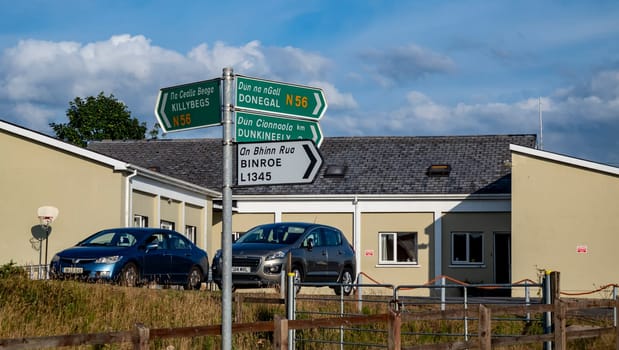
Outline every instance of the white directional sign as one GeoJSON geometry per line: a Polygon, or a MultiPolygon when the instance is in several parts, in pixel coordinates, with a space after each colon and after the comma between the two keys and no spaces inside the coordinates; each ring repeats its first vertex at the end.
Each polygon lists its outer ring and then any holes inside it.
{"type": "Polygon", "coordinates": [[[310,183],[314,181],[323,161],[315,143],[310,140],[296,140],[294,141],[247,143],[238,143],[237,148],[237,186],[243,186],[310,183]]]}

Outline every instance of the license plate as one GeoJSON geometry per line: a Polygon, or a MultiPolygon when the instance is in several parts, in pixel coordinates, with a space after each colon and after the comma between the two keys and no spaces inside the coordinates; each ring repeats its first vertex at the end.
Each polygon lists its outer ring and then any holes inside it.
{"type": "Polygon", "coordinates": [[[248,273],[251,272],[250,267],[246,267],[232,266],[232,272],[248,273]]]}
{"type": "Polygon", "coordinates": [[[79,274],[83,273],[83,268],[81,267],[64,267],[62,270],[63,273],[72,274],[79,274]]]}

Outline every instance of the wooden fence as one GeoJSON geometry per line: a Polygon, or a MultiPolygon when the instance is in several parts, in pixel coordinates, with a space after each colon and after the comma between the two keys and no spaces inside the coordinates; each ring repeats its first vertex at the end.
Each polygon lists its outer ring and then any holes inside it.
{"type": "MultiPolygon", "coordinates": [[[[273,349],[288,349],[288,330],[296,330],[372,324],[385,324],[387,335],[387,349],[426,350],[451,349],[477,349],[488,350],[500,346],[553,342],[553,349],[562,350],[567,349],[567,340],[601,337],[606,334],[615,334],[615,347],[619,350],[619,327],[598,327],[583,329],[576,329],[566,326],[567,313],[571,311],[606,308],[619,308],[619,298],[615,300],[586,299],[582,300],[555,300],[554,304],[515,305],[480,304],[478,308],[478,334],[469,340],[446,343],[402,346],[401,331],[402,324],[411,321],[434,320],[445,320],[465,317],[467,310],[453,310],[404,313],[393,311],[385,314],[323,318],[308,320],[288,320],[277,316],[273,321],[265,321],[249,323],[233,323],[231,333],[273,332],[273,349]],[[554,328],[552,333],[535,335],[493,336],[492,331],[493,317],[507,315],[552,312],[554,328]]],[[[64,346],[97,345],[120,343],[131,343],[136,350],[149,349],[149,344],[155,339],[185,338],[207,336],[221,336],[221,326],[217,325],[175,328],[150,329],[138,323],[132,331],[85,334],[79,334],[17,339],[0,339],[0,349],[11,350],[52,348],[64,346]]]]}

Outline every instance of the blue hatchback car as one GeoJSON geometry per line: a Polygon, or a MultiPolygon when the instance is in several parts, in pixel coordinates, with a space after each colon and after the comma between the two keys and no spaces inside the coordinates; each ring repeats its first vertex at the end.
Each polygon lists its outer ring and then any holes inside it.
{"type": "Polygon", "coordinates": [[[153,282],[160,284],[178,284],[190,289],[199,288],[209,270],[207,253],[178,232],[164,229],[131,227],[108,229],[98,232],[79,242],[73,247],[61,251],[54,255],[50,264],[50,278],[55,279],[77,279],[89,281],[107,281],[126,286],[137,286],[144,283],[153,282]]]}

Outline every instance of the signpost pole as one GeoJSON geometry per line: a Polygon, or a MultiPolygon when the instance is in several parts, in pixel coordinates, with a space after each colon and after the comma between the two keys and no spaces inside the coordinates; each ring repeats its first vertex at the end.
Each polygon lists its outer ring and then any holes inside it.
{"type": "Polygon", "coordinates": [[[221,349],[226,350],[232,349],[232,277],[231,269],[232,265],[232,212],[233,150],[233,124],[234,112],[232,102],[233,72],[232,68],[227,67],[223,69],[222,79],[223,81],[223,101],[222,112],[223,134],[223,163],[222,214],[222,256],[223,260],[222,269],[222,328],[221,332],[222,336],[221,349]]]}

